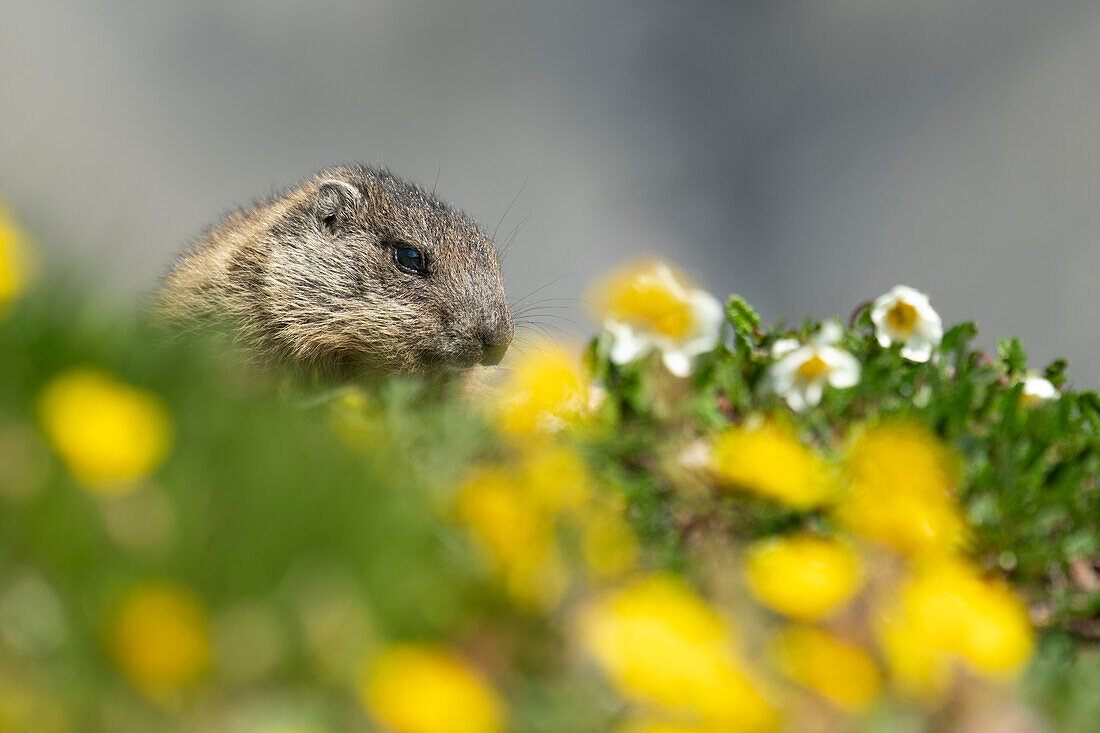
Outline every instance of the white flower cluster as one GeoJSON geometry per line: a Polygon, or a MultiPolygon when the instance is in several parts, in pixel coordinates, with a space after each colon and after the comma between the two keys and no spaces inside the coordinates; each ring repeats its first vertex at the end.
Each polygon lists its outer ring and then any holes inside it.
{"type": "MultiPolygon", "coordinates": [[[[609,357],[614,364],[626,364],[657,350],[669,372],[682,378],[691,375],[697,356],[715,349],[719,342],[725,317],[720,303],[706,291],[688,286],[665,264],[658,262],[629,271],[610,283],[605,294],[604,330],[610,346],[609,357]]],[[[796,339],[781,339],[772,346],[771,355],[774,360],[767,372],[769,388],[784,399],[793,411],[801,412],[820,404],[826,388],[843,389],[855,386],[861,379],[861,365],[853,355],[839,346],[845,331],[837,321],[827,321],[804,344],[796,339]]],[[[941,316],[932,308],[927,295],[902,284],[875,299],[869,308],[877,342],[885,349],[899,343],[901,357],[919,364],[933,360],[944,335],[941,316]]],[[[1056,387],[1043,377],[1031,376],[1023,380],[1023,400],[1030,405],[1052,400],[1060,396],[1056,387]]]]}

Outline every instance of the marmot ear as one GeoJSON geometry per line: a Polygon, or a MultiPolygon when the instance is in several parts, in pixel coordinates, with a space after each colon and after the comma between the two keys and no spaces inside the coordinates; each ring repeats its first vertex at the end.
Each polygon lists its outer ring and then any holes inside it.
{"type": "Polygon", "coordinates": [[[362,198],[361,193],[352,185],[336,179],[329,179],[321,182],[316,197],[314,207],[315,214],[319,223],[323,229],[332,232],[336,231],[342,223],[351,219],[359,205],[362,198]]]}

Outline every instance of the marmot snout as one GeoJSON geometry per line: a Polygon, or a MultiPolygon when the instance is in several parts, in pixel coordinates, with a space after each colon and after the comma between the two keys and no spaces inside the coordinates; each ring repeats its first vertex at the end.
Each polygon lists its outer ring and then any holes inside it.
{"type": "Polygon", "coordinates": [[[235,213],[207,232],[194,248],[182,255],[164,280],[159,298],[162,311],[177,322],[207,317],[227,317],[250,345],[273,357],[313,368],[375,372],[430,372],[448,368],[499,363],[512,339],[513,327],[495,247],[473,221],[424,190],[383,171],[363,166],[352,166],[322,171],[284,194],[235,213]]]}

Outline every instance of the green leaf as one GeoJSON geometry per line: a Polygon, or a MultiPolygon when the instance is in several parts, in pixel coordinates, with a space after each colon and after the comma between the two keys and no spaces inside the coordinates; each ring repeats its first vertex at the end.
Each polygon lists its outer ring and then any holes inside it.
{"type": "Polygon", "coordinates": [[[943,352],[948,353],[956,351],[961,352],[965,350],[970,341],[976,338],[978,332],[976,327],[973,322],[966,322],[955,325],[944,334],[941,347],[943,352]]]}
{"type": "Polygon", "coordinates": [[[1027,355],[1025,347],[1018,337],[1013,337],[998,339],[997,350],[1001,360],[1004,365],[1009,376],[1018,376],[1024,374],[1027,369],[1027,355]]]}
{"type": "Polygon", "coordinates": [[[1043,373],[1046,379],[1059,388],[1063,386],[1066,380],[1066,371],[1068,367],[1068,361],[1065,359],[1057,359],[1049,364],[1045,369],[1043,373]]]}
{"type": "Polygon", "coordinates": [[[740,296],[732,295],[729,299],[726,306],[726,313],[728,321],[732,324],[739,338],[743,338],[752,343],[757,340],[757,334],[760,330],[762,322],[760,317],[752,307],[740,296]]]}

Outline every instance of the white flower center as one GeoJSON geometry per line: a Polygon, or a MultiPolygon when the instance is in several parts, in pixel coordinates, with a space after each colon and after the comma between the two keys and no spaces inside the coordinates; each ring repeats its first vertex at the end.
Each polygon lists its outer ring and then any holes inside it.
{"type": "Polygon", "coordinates": [[[829,365],[816,353],[803,362],[798,368],[797,372],[800,378],[806,381],[814,381],[824,376],[830,369],[829,365]]]}
{"type": "Polygon", "coordinates": [[[911,336],[918,319],[917,309],[912,305],[903,301],[899,300],[886,312],[886,321],[890,328],[897,333],[907,338],[911,336]]]}

